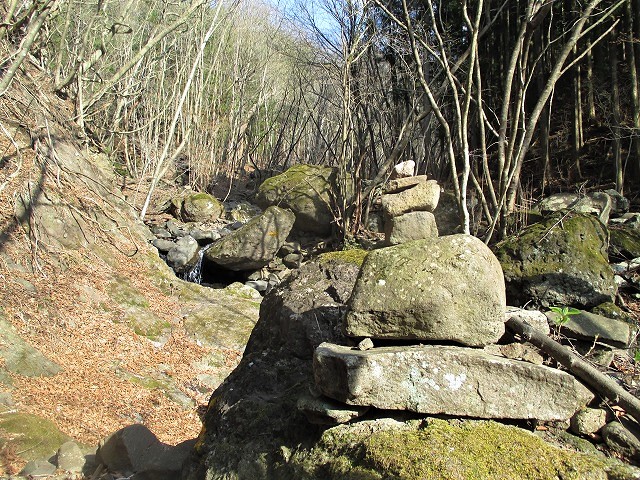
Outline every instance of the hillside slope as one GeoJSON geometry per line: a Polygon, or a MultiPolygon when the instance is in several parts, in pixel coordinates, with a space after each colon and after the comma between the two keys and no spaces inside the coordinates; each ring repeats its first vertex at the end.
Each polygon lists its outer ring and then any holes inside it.
{"type": "Polygon", "coordinates": [[[164,442],[173,444],[196,436],[201,428],[197,409],[235,365],[258,315],[259,299],[236,285],[223,290],[210,290],[178,280],[147,241],[147,232],[117,186],[107,158],[83,144],[73,121],[71,108],[51,93],[47,75],[33,68],[18,77],[0,100],[0,344],[0,403],[4,403],[0,427],[5,463],[21,450],[23,459],[38,456],[33,445],[25,444],[25,433],[10,427],[33,415],[52,421],[66,435],[90,445],[119,428],[134,423],[144,423],[164,442]],[[220,324],[219,333],[214,339],[198,333],[197,328],[220,324]],[[12,422],[8,420],[14,415],[28,415],[12,422]]]}

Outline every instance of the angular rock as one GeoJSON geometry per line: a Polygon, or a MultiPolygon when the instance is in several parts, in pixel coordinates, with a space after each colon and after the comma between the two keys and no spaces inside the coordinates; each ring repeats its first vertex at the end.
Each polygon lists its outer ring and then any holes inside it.
{"type": "Polygon", "coordinates": [[[347,423],[364,415],[369,409],[369,407],[348,406],[344,404],[325,397],[314,397],[310,395],[305,395],[299,398],[297,405],[298,410],[304,413],[310,423],[322,425],[335,425],[347,423]]]}
{"type": "Polygon", "coordinates": [[[224,205],[211,195],[204,193],[195,193],[184,197],[181,210],[181,217],[184,222],[212,222],[218,219],[224,211],[224,205]]]}
{"type": "Polygon", "coordinates": [[[189,264],[190,265],[195,259],[199,248],[199,244],[194,238],[189,235],[186,235],[178,240],[174,246],[168,251],[166,260],[169,266],[179,273],[183,272],[189,264]]]}
{"type": "Polygon", "coordinates": [[[388,184],[385,186],[384,191],[385,194],[392,194],[401,192],[417,185],[421,183],[427,182],[428,178],[427,175],[419,175],[415,176],[390,180],[388,184]]]}
{"type": "Polygon", "coordinates": [[[532,300],[539,305],[547,306],[570,305],[589,308],[605,302],[614,301],[617,289],[613,277],[613,272],[608,262],[607,251],[608,232],[605,226],[593,216],[584,214],[555,214],[538,223],[528,226],[515,236],[506,239],[496,247],[495,251],[504,271],[508,302],[513,305],[524,305],[532,300]]]}
{"type": "Polygon", "coordinates": [[[628,212],[630,207],[630,201],[614,189],[608,189],[603,192],[611,197],[612,201],[612,213],[618,215],[622,215],[628,212]]]}
{"type": "Polygon", "coordinates": [[[573,193],[560,193],[552,195],[539,202],[534,208],[543,214],[568,210],[578,213],[595,214],[605,226],[608,222],[613,205],[613,200],[609,195],[603,192],[591,192],[586,195],[582,195],[573,193]]]}
{"type": "Polygon", "coordinates": [[[331,208],[333,203],[332,196],[335,189],[335,181],[338,169],[326,167],[309,165],[296,165],[283,173],[265,180],[260,186],[256,198],[256,202],[263,210],[272,205],[289,209],[295,213],[295,231],[323,235],[331,235],[334,218],[331,208]]]}
{"type": "Polygon", "coordinates": [[[350,405],[372,406],[380,409],[403,410],[434,415],[439,414],[485,418],[535,419],[548,421],[569,419],[577,409],[583,406],[593,398],[593,394],[569,374],[556,369],[490,355],[478,349],[443,346],[383,347],[362,352],[346,347],[325,343],[316,348],[314,359],[314,374],[316,385],[324,395],[350,405]]]}
{"type": "Polygon", "coordinates": [[[412,177],[415,171],[415,163],[413,160],[409,160],[396,164],[393,168],[392,175],[391,173],[393,179],[412,177]]]}
{"type": "Polygon", "coordinates": [[[256,217],[240,228],[214,243],[204,254],[204,260],[226,269],[235,271],[252,270],[264,267],[274,258],[279,248],[283,245],[293,226],[296,216],[290,211],[274,206],[268,208],[260,216],[256,217]]]}
{"type": "Polygon", "coordinates": [[[396,194],[388,194],[382,196],[382,207],[385,214],[385,220],[390,217],[395,217],[413,211],[426,211],[433,212],[437,207],[440,196],[440,185],[434,180],[427,180],[429,181],[419,183],[413,187],[396,194]]]}
{"type": "Polygon", "coordinates": [[[504,333],[505,294],[501,268],[497,260],[485,244],[477,238],[466,235],[454,235],[432,239],[414,241],[401,245],[371,251],[365,259],[351,297],[345,327],[347,335],[355,337],[370,337],[376,339],[410,339],[432,341],[451,341],[471,346],[483,346],[497,341],[504,333]]]}
{"type": "Polygon", "coordinates": [[[56,470],[55,466],[49,462],[45,460],[32,460],[27,463],[20,473],[21,476],[32,478],[43,477],[48,477],[54,474],[56,470]]]}
{"type": "MultiPolygon", "coordinates": [[[[623,321],[609,318],[588,312],[583,311],[576,315],[571,315],[566,323],[562,324],[562,329],[571,333],[566,335],[585,340],[591,342],[597,342],[621,348],[627,348],[632,340],[630,325],[623,321]]],[[[551,321],[555,321],[557,314],[553,312],[548,312],[547,315],[551,321]]]]}
{"type": "Polygon", "coordinates": [[[57,467],[67,472],[76,473],[82,472],[83,469],[86,463],[86,459],[79,446],[74,441],[69,441],[60,446],[57,453],[57,467]]]}
{"type": "Polygon", "coordinates": [[[578,435],[590,435],[596,433],[606,425],[607,421],[607,413],[604,409],[584,408],[577,411],[571,419],[570,422],[570,428],[572,432],[578,435]]]}
{"type": "Polygon", "coordinates": [[[435,217],[432,212],[420,211],[407,213],[390,219],[385,223],[385,240],[388,245],[396,245],[415,240],[439,237],[435,217]]]}

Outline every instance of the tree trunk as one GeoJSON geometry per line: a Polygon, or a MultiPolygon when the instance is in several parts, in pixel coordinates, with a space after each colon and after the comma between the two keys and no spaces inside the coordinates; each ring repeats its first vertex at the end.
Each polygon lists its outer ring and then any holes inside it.
{"type": "Polygon", "coordinates": [[[613,114],[611,129],[612,129],[613,141],[614,170],[616,189],[620,194],[623,194],[623,186],[624,172],[622,158],[620,134],[621,119],[618,76],[618,63],[617,53],[618,48],[616,32],[615,28],[611,36],[612,39],[609,44],[609,50],[611,82],[611,103],[613,114]]]}

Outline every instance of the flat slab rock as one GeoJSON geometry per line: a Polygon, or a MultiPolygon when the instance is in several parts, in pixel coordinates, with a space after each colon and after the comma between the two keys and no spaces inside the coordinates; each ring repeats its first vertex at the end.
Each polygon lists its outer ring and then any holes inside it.
{"type": "Polygon", "coordinates": [[[569,374],[552,368],[490,355],[478,349],[448,346],[383,347],[362,351],[323,342],[316,350],[314,356],[314,375],[317,388],[326,396],[350,405],[372,406],[380,409],[401,410],[430,414],[440,414],[481,418],[536,419],[545,421],[566,420],[593,398],[593,394],[569,374]]]}

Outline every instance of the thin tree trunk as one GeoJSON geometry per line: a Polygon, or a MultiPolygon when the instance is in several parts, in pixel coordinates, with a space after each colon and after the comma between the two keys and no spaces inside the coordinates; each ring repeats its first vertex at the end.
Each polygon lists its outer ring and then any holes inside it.
{"type": "Polygon", "coordinates": [[[613,113],[612,124],[613,145],[614,167],[614,173],[616,186],[616,190],[623,195],[623,185],[624,175],[622,159],[620,132],[621,119],[618,75],[618,50],[616,30],[612,31],[612,39],[609,44],[609,49],[611,84],[611,104],[613,113]]]}

